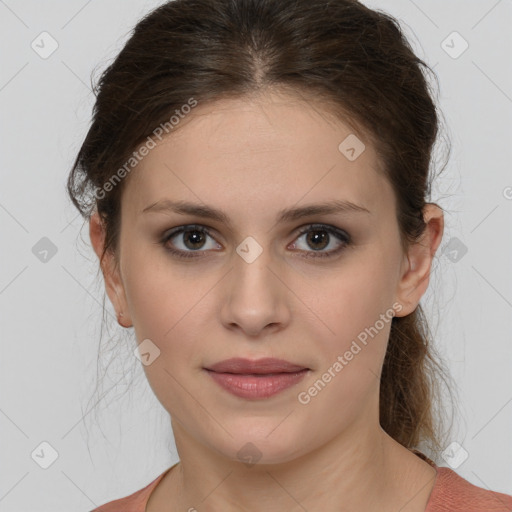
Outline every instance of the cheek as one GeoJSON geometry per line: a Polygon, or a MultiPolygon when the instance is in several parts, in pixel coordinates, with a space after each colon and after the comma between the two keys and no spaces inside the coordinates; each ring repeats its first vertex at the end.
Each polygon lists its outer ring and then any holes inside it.
{"type": "Polygon", "coordinates": [[[201,283],[193,282],[179,266],[170,262],[162,248],[148,247],[143,250],[130,246],[126,246],[126,256],[123,267],[123,278],[127,301],[139,342],[146,338],[154,338],[164,344],[167,338],[172,335],[174,329],[187,315],[199,298],[203,287],[201,283]]]}
{"type": "MultiPolygon", "coordinates": [[[[387,346],[392,319],[395,313],[393,309],[394,297],[393,273],[389,271],[389,261],[384,250],[373,249],[361,252],[361,256],[340,269],[328,280],[323,280],[323,289],[317,288],[314,310],[322,321],[311,335],[322,342],[316,344],[321,354],[321,363],[317,373],[307,384],[316,387],[310,391],[315,394],[315,389],[321,390],[323,397],[317,402],[331,405],[352,403],[354,407],[359,407],[357,401],[366,394],[376,390],[387,346]]],[[[300,389],[310,394],[304,386],[300,389]]]]}
{"type": "Polygon", "coordinates": [[[374,324],[392,305],[394,301],[394,285],[384,257],[377,257],[378,251],[373,251],[369,254],[363,254],[351,263],[331,274],[328,279],[322,279],[322,287],[317,288],[314,304],[319,316],[330,329],[331,335],[334,330],[333,339],[344,340],[354,337],[360,332],[374,324]]]}
{"type": "Polygon", "coordinates": [[[325,324],[329,326],[330,332],[323,327],[315,328],[316,332],[311,333],[313,338],[318,340],[315,344],[319,363],[310,379],[297,389],[297,399],[303,413],[309,417],[333,417],[332,433],[365,415],[373,406],[378,396],[381,370],[385,355],[394,311],[391,304],[385,306],[381,294],[385,292],[385,286],[381,289],[378,282],[352,275],[328,290],[319,304],[325,324]],[[359,288],[363,282],[366,286],[359,288]]]}
{"type": "Polygon", "coordinates": [[[213,273],[198,279],[192,265],[187,268],[171,263],[159,254],[150,258],[148,253],[133,251],[125,263],[125,290],[138,344],[148,339],[158,348],[159,356],[154,365],[145,367],[149,379],[153,381],[163,379],[169,386],[169,371],[181,382],[186,373],[201,367],[206,349],[212,345],[212,334],[211,322],[215,320],[215,305],[219,300],[216,294],[219,277],[213,273]]]}
{"type": "Polygon", "coordinates": [[[127,264],[126,294],[138,343],[146,343],[157,356],[148,364],[143,366],[149,385],[164,408],[175,415],[177,419],[198,413],[194,408],[194,402],[184,388],[188,390],[199,372],[200,350],[205,343],[205,330],[196,319],[211,315],[208,309],[211,305],[207,300],[201,300],[208,290],[208,283],[197,283],[175,272],[171,272],[170,267],[163,267],[156,265],[138,264],[135,258],[131,269],[127,264]]]}

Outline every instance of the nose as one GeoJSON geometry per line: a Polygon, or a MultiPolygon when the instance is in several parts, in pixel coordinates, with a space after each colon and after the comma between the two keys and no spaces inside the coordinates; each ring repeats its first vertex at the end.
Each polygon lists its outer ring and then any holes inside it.
{"type": "Polygon", "coordinates": [[[255,337],[260,336],[283,329],[289,324],[291,316],[289,304],[292,295],[286,286],[284,276],[285,263],[272,260],[269,250],[264,250],[254,261],[246,260],[237,254],[234,255],[233,268],[229,273],[223,287],[223,302],[220,313],[223,325],[228,329],[242,331],[246,336],[255,337]]]}

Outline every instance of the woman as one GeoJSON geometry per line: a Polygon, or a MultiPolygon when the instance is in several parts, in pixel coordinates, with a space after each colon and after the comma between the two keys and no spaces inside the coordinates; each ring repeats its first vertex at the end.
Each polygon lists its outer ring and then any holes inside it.
{"type": "Polygon", "coordinates": [[[440,467],[419,449],[421,443],[435,455],[446,449],[434,409],[442,368],[435,359],[419,301],[427,289],[433,260],[443,235],[443,210],[427,199],[432,148],[438,132],[438,117],[421,67],[428,67],[413,54],[396,21],[353,0],[178,0],[164,4],[139,22],[125,47],[100,80],[92,124],[69,177],[69,192],[76,206],[90,221],[90,234],[119,323],[135,330],[139,356],[152,389],[170,416],[180,460],[143,489],[98,508],[98,512],[326,510],[367,510],[415,512],[450,510],[512,510],[512,496],[477,488],[446,467],[440,467]]]}

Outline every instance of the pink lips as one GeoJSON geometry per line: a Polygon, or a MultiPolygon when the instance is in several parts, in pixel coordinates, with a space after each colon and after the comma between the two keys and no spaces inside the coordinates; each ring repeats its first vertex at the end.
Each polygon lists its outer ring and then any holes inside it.
{"type": "Polygon", "coordinates": [[[296,384],[305,377],[309,370],[303,366],[290,363],[284,360],[272,358],[265,358],[253,361],[241,358],[233,358],[212,365],[205,369],[220,386],[236,396],[244,398],[268,398],[296,384]]]}

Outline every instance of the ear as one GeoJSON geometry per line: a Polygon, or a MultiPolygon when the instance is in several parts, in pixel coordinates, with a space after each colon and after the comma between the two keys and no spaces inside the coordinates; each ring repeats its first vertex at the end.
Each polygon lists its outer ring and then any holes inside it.
{"type": "Polygon", "coordinates": [[[430,276],[432,262],[435,254],[441,242],[444,229],[444,218],[442,209],[435,204],[431,203],[427,203],[424,208],[423,213],[423,217],[426,224],[425,230],[418,242],[412,244],[404,257],[403,265],[403,269],[400,280],[398,284],[396,295],[397,300],[402,306],[400,313],[395,316],[405,316],[411,313],[415,310],[428,287],[430,276]]]}
{"type": "MultiPolygon", "coordinates": [[[[131,327],[132,323],[127,304],[126,296],[119,269],[116,263],[114,255],[111,251],[107,251],[101,263],[100,261],[101,268],[105,282],[106,291],[111,302],[115,309],[119,324],[124,327],[131,327]]],[[[91,215],[89,222],[89,231],[91,242],[95,252],[100,260],[105,242],[105,234],[104,225],[97,211],[91,215]]]]}

